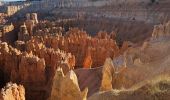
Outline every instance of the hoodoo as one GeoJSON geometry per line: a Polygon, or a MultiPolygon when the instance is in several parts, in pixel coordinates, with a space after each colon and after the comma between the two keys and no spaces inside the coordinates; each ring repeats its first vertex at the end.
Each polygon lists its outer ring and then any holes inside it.
{"type": "Polygon", "coordinates": [[[170,100],[170,94],[170,33],[170,0],[24,0],[0,0],[0,91],[0,100],[170,100]]]}

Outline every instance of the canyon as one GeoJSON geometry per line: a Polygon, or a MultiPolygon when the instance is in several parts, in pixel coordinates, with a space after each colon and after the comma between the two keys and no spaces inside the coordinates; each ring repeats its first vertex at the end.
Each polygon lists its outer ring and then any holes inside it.
{"type": "MultiPolygon", "coordinates": [[[[42,10],[46,0],[41,1],[12,2],[11,5],[23,7],[13,9],[7,13],[0,13],[0,40],[0,100],[107,100],[133,100],[169,100],[170,96],[170,58],[170,25],[168,7],[169,2],[167,0],[151,2],[147,0],[143,0],[139,2],[132,0],[126,1],[122,0],[118,2],[116,0],[98,1],[86,1],[82,0],[77,2],[77,6],[75,5],[76,1],[72,2],[72,6],[70,1],[51,3],[54,0],[50,0],[46,5],[48,9],[42,10]],[[33,5],[41,5],[41,7],[37,6],[37,11],[32,10],[33,5]],[[52,5],[57,7],[52,8],[48,5],[52,5]],[[106,5],[104,4],[109,2],[110,4],[106,5]],[[137,10],[134,9],[136,6],[137,10]],[[31,5],[30,7],[27,3],[31,5]]],[[[0,8],[5,6],[9,8],[9,4],[3,4],[0,8]]]]}

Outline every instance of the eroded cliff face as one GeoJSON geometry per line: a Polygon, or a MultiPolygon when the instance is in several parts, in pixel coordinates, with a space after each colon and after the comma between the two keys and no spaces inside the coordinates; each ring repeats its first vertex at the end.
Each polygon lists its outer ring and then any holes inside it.
{"type": "MultiPolygon", "coordinates": [[[[65,99],[72,99],[72,100],[76,99],[85,100],[88,95],[88,89],[84,88],[84,86],[82,91],[82,85],[79,86],[79,79],[77,79],[77,75],[71,70],[79,68],[86,68],[87,70],[91,68],[99,67],[103,65],[106,58],[110,57],[111,58],[117,57],[125,51],[128,47],[128,43],[125,43],[120,50],[116,43],[115,38],[115,33],[113,32],[109,35],[108,33],[100,31],[95,37],[90,36],[84,31],[74,28],[63,34],[63,29],[59,27],[51,26],[50,27],[51,23],[45,22],[36,23],[36,15],[34,19],[31,19],[30,17],[28,13],[26,23],[22,25],[18,34],[19,38],[15,43],[15,48],[9,45],[5,42],[1,43],[1,49],[0,53],[3,57],[0,59],[2,67],[3,73],[4,71],[5,82],[12,80],[13,82],[22,83],[26,89],[26,99],[42,99],[53,98],[57,98],[62,100],[65,99]],[[56,69],[59,68],[63,69],[61,81],[60,79],[55,79],[56,75],[56,69]],[[61,85],[61,87],[57,90],[55,90],[56,84],[61,85]],[[72,88],[66,87],[66,83],[70,86],[71,83],[72,88]],[[67,92],[72,93],[71,97],[67,92]],[[56,94],[55,91],[59,91],[56,94]],[[59,80],[60,81],[55,81],[55,80],[59,80]]],[[[97,88],[93,92],[93,88],[89,88],[90,94],[96,92],[97,88]]],[[[112,74],[111,79],[111,87],[113,82],[113,81],[112,74]]],[[[103,70],[103,75],[106,73],[103,70]]],[[[114,72],[110,73],[113,74],[114,72]]]]}
{"type": "MultiPolygon", "coordinates": [[[[54,50],[60,49],[72,54],[75,55],[75,67],[80,68],[85,67],[89,68],[90,67],[97,67],[102,66],[104,62],[107,57],[111,57],[112,58],[119,55],[119,49],[116,43],[117,42],[109,37],[111,36],[104,32],[102,33],[103,37],[92,37],[88,35],[87,34],[86,32],[76,29],[72,29],[66,33],[67,34],[63,36],[58,34],[53,36],[49,35],[38,37],[40,36],[34,36],[30,41],[34,42],[35,43],[40,41],[41,43],[45,44],[46,47],[50,48],[54,48],[54,50]],[[87,59],[88,57],[88,61],[87,59]]],[[[30,46],[27,46],[28,50],[30,46]]],[[[38,46],[35,46],[35,48],[38,48],[38,46]]]]}
{"type": "Polygon", "coordinates": [[[169,37],[170,33],[170,21],[165,24],[155,25],[154,28],[152,35],[152,38],[155,39],[161,38],[165,39],[165,37],[169,37]]]}
{"type": "MultiPolygon", "coordinates": [[[[146,90],[151,87],[147,85],[145,87],[146,80],[151,80],[155,77],[162,75],[170,75],[169,73],[170,71],[169,67],[168,67],[170,63],[169,58],[169,47],[170,47],[169,43],[170,38],[164,32],[168,30],[168,28],[164,29],[160,31],[163,32],[162,36],[154,38],[152,37],[148,40],[143,43],[143,45],[134,47],[130,47],[121,55],[112,59],[107,59],[102,67],[103,68],[88,69],[90,70],[84,69],[76,70],[81,89],[82,89],[86,86],[88,86],[89,90],[88,94],[89,100],[103,100],[103,98],[110,100],[114,99],[119,100],[124,100],[127,98],[133,98],[138,100],[147,98],[153,100],[154,98],[158,98],[159,99],[163,98],[162,96],[158,97],[154,96],[158,94],[157,93],[152,95],[148,94],[147,95],[144,93],[149,93],[151,92],[146,90]],[[87,82],[92,80],[96,80],[93,83],[89,82],[87,82]],[[141,97],[142,98],[138,98],[136,97],[141,97]],[[90,78],[86,77],[90,76],[90,78]],[[86,80],[82,79],[86,78],[86,80]],[[142,88],[141,84],[143,84],[142,88]],[[132,91],[130,90],[128,89],[132,89],[132,91]],[[138,87],[139,89],[136,88],[138,87]],[[118,89],[116,90],[113,89],[118,89]]],[[[170,97],[166,94],[170,93],[167,91],[164,96],[165,96],[165,100],[170,97]]],[[[162,95],[165,93],[161,92],[160,94],[162,95]]],[[[166,77],[165,79],[169,80],[170,79],[166,77]]],[[[162,26],[167,25],[169,24],[165,24],[162,26]]],[[[126,42],[124,45],[125,45],[126,48],[126,42]]]]}
{"type": "Polygon", "coordinates": [[[153,78],[154,76],[158,76],[162,74],[168,74],[169,73],[169,69],[167,65],[169,65],[169,46],[170,48],[169,41],[170,39],[168,35],[170,32],[168,32],[169,30],[169,22],[162,25],[156,25],[153,31],[152,37],[143,43],[143,45],[133,48],[135,47],[132,47],[128,48],[124,55],[126,63],[124,64],[127,66],[126,69],[122,69],[124,70],[124,74],[122,74],[125,78],[123,79],[124,81],[122,85],[124,88],[128,88],[136,84],[149,78],[153,78]],[[163,27],[162,29],[158,29],[157,27],[163,27]]]}
{"type": "Polygon", "coordinates": [[[40,84],[45,82],[46,81],[45,70],[45,63],[44,59],[38,58],[38,57],[31,54],[26,54],[28,53],[24,54],[23,55],[21,58],[19,65],[19,73],[20,79],[21,81],[19,82],[30,83],[28,82],[38,83],[40,84]]]}
{"type": "Polygon", "coordinates": [[[41,99],[44,99],[48,97],[48,88],[51,86],[53,75],[54,77],[55,71],[59,66],[65,70],[65,74],[70,71],[69,70],[73,69],[74,63],[74,56],[72,59],[72,55],[64,52],[60,50],[56,51],[53,49],[51,49],[45,48],[43,45],[40,49],[40,46],[39,49],[32,48],[35,47],[35,45],[29,42],[27,43],[33,46],[33,47],[29,47],[28,52],[22,52],[4,42],[0,43],[0,54],[1,58],[0,59],[0,63],[1,67],[0,68],[4,74],[2,78],[6,80],[3,81],[7,82],[11,81],[13,82],[22,83],[26,89],[26,97],[29,99],[39,99],[39,96],[41,96],[41,99]]]}
{"type": "MultiPolygon", "coordinates": [[[[128,44],[124,45],[121,49],[118,47],[115,39],[116,37],[116,33],[112,31],[109,35],[107,32],[102,31],[98,33],[97,34],[97,35],[93,37],[88,35],[86,32],[77,28],[68,28],[67,30],[61,27],[55,22],[50,22],[45,20],[43,21],[38,22],[37,18],[37,14],[32,13],[34,14],[27,14],[26,17],[25,24],[21,25],[20,30],[18,34],[18,41],[15,42],[16,49],[17,48],[22,51],[26,50],[28,52],[32,51],[34,55],[38,55],[40,58],[44,58],[43,54],[40,55],[38,50],[40,50],[40,48],[42,53],[43,53],[42,49],[41,48],[51,48],[55,50],[59,49],[71,54],[74,55],[68,62],[73,64],[70,65],[71,69],[74,65],[75,68],[90,68],[99,67],[103,65],[106,58],[111,57],[109,58],[113,58],[121,54],[128,48],[128,44]],[[31,15],[34,15],[33,18],[31,18],[31,15]]],[[[47,55],[45,58],[46,63],[51,66],[52,66],[56,65],[54,61],[53,65],[49,64],[50,63],[47,59],[46,61],[47,55]]],[[[49,50],[51,53],[51,50],[47,49],[43,51],[47,51],[49,50]]],[[[53,58],[50,60],[53,61],[53,58]]]]}
{"type": "Polygon", "coordinates": [[[21,85],[19,85],[11,83],[7,83],[7,85],[3,88],[1,89],[0,98],[2,100],[25,100],[25,90],[23,86],[21,85]]]}
{"type": "MultiPolygon", "coordinates": [[[[54,100],[86,100],[88,97],[91,100],[103,99],[99,97],[105,97],[105,92],[109,99],[118,99],[123,100],[126,96],[137,99],[136,94],[141,96],[140,94],[143,90],[141,92],[140,88],[134,91],[130,91],[132,94],[127,93],[127,94],[121,91],[119,92],[113,91],[113,89],[120,89],[124,88],[125,90],[130,88],[139,82],[143,82],[147,79],[153,78],[155,76],[163,74],[169,74],[170,70],[169,67],[170,63],[169,58],[169,50],[170,46],[169,35],[170,22],[164,25],[155,26],[152,37],[147,41],[144,42],[142,46],[134,46],[133,43],[126,41],[123,44],[119,49],[115,40],[115,33],[109,34],[105,32],[100,32],[94,37],[90,36],[84,31],[80,30],[76,28],[72,29],[71,28],[64,34],[62,34],[63,30],[62,28],[50,26],[52,23],[46,23],[41,26],[41,22],[35,22],[36,24],[34,31],[30,28],[27,32],[27,25],[22,26],[21,30],[19,34],[25,33],[30,37],[25,41],[19,40],[15,42],[15,47],[10,46],[7,42],[0,42],[0,72],[3,72],[2,76],[3,82],[2,87],[6,83],[10,81],[21,84],[25,87],[26,91],[26,99],[31,100],[47,100],[45,99],[54,100]],[[115,93],[121,93],[117,98],[115,95],[115,93]],[[43,26],[49,24],[50,27],[43,26]],[[41,30],[42,27],[45,30],[41,30]]],[[[11,92],[6,94],[11,96],[3,97],[6,98],[12,96],[11,92]]],[[[36,15],[33,14],[33,19],[36,21],[36,15]]],[[[149,91],[144,91],[144,95],[146,93],[149,91]]],[[[141,87],[145,89],[148,87],[141,87]]]]}

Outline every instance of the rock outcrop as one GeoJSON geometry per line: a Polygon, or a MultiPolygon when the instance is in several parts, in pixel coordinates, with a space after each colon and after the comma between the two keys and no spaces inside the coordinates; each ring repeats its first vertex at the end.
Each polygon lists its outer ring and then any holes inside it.
{"type": "Polygon", "coordinates": [[[157,38],[155,39],[162,37],[169,37],[170,35],[170,21],[165,24],[155,25],[154,28],[152,35],[153,40],[154,39],[157,38]]]}
{"type": "MultiPolygon", "coordinates": [[[[44,59],[47,66],[47,70],[48,69],[50,73],[48,74],[54,75],[54,71],[58,68],[56,67],[61,67],[65,69],[70,69],[68,70],[74,69],[75,65],[75,56],[70,53],[67,53],[59,49],[54,50],[53,48],[48,48],[42,43],[44,42],[40,42],[35,39],[31,39],[33,40],[29,40],[26,44],[25,47],[27,52],[32,52],[35,56],[36,54],[39,58],[43,58],[44,59]]],[[[63,70],[67,72],[69,71],[63,70]]]]}
{"type": "Polygon", "coordinates": [[[3,88],[2,89],[0,95],[0,100],[25,100],[25,90],[23,86],[21,85],[19,85],[11,83],[7,83],[7,85],[3,88]]]}
{"type": "Polygon", "coordinates": [[[25,23],[28,30],[29,35],[32,36],[33,34],[33,30],[36,25],[37,23],[38,25],[38,22],[37,13],[27,13],[26,15],[26,19],[25,23]]]}
{"type": "Polygon", "coordinates": [[[85,89],[82,93],[80,90],[78,83],[77,77],[75,73],[73,73],[75,72],[71,70],[66,76],[64,75],[62,69],[60,68],[58,68],[53,79],[53,83],[52,88],[51,95],[49,99],[50,100],[86,100],[88,89],[85,89]]]}
{"type": "Polygon", "coordinates": [[[25,56],[23,53],[23,57],[22,55],[18,68],[19,66],[19,74],[21,82],[20,80],[21,84],[22,82],[25,83],[33,83],[37,84],[38,83],[40,84],[46,82],[45,66],[46,68],[45,62],[43,58],[38,58],[38,57],[31,54],[27,54],[26,52],[25,56]]]}
{"type": "MultiPolygon", "coordinates": [[[[144,42],[142,46],[136,45],[135,46],[129,42],[123,42],[123,45],[119,48],[116,43],[115,39],[115,33],[108,34],[105,32],[99,32],[96,37],[90,36],[84,31],[77,29],[78,28],[70,29],[64,33],[63,29],[49,23],[43,22],[38,23],[36,14],[31,15],[27,15],[27,22],[21,28],[19,33],[21,37],[18,41],[15,42],[15,48],[5,42],[0,42],[0,72],[2,72],[0,79],[3,79],[3,83],[1,87],[6,83],[10,81],[21,84],[26,88],[26,99],[31,100],[46,100],[47,98],[50,100],[86,100],[89,96],[89,100],[112,99],[124,100],[128,98],[133,99],[138,99],[139,96],[143,99],[152,99],[159,95],[158,99],[165,99],[169,98],[169,93],[160,91],[155,94],[150,88],[154,90],[151,85],[145,85],[136,89],[128,90],[135,84],[142,82],[145,82],[146,78],[152,78],[163,73],[169,74],[170,56],[169,50],[170,46],[169,35],[170,22],[164,25],[155,26],[153,33],[152,39],[144,42]],[[152,41],[159,39],[164,41],[152,41]],[[127,91],[121,90],[123,88],[127,91]],[[117,91],[112,89],[118,89],[117,91]]],[[[8,99],[15,95],[17,99],[20,98],[20,88],[14,85],[10,85],[4,91],[13,91],[6,94],[8,96],[3,95],[0,97],[8,99]],[[18,89],[9,88],[10,86],[17,88],[18,89]]],[[[161,88],[157,87],[163,91],[167,89],[162,89],[161,82],[161,88]]],[[[169,87],[169,83],[164,85],[169,87]]]]}
{"type": "Polygon", "coordinates": [[[122,88],[124,81],[124,76],[126,69],[126,61],[124,57],[122,56],[118,57],[113,59],[113,60],[109,58],[107,58],[103,66],[102,75],[103,75],[101,84],[100,91],[109,91],[109,90],[122,88]]]}
{"type": "Polygon", "coordinates": [[[61,68],[58,68],[55,73],[55,75],[53,79],[52,86],[51,94],[50,95],[49,100],[60,100],[61,99],[61,95],[60,90],[61,92],[60,88],[61,86],[61,82],[64,76],[64,74],[61,68]]]}
{"type": "Polygon", "coordinates": [[[55,51],[57,50],[47,48],[43,45],[29,42],[23,45],[26,51],[23,52],[17,49],[12,47],[5,42],[1,42],[0,45],[0,69],[3,73],[2,79],[3,78],[5,83],[10,81],[19,83],[23,84],[26,89],[26,98],[29,99],[39,99],[40,95],[42,100],[48,97],[48,92],[47,88],[49,88],[55,73],[55,70],[59,67],[63,68],[65,70],[65,74],[66,74],[72,69],[74,69],[75,62],[74,57],[70,53],[66,53],[60,50],[55,51]]]}
{"type": "Polygon", "coordinates": [[[20,26],[20,29],[18,33],[18,40],[21,41],[28,41],[31,37],[32,35],[33,37],[33,30],[34,28],[38,23],[37,13],[27,13],[26,15],[26,19],[23,24],[23,25],[20,26]]]}
{"type": "Polygon", "coordinates": [[[83,63],[83,68],[91,68],[93,61],[92,62],[91,52],[88,50],[83,63]]]}
{"type": "MultiPolygon", "coordinates": [[[[41,30],[43,34],[44,33],[48,33],[40,36],[33,36],[31,40],[29,41],[39,42],[43,43],[47,48],[52,48],[55,50],[60,49],[72,54],[75,56],[76,68],[85,67],[89,68],[92,67],[99,67],[103,65],[106,58],[108,57],[112,58],[119,55],[119,49],[117,45],[115,40],[111,39],[109,35],[106,33],[102,33],[102,36],[94,37],[89,36],[87,33],[78,29],[74,28],[75,29],[71,29],[63,36],[54,32],[49,33],[44,30],[41,30]]],[[[39,35],[38,30],[40,30],[41,29],[37,29],[37,33],[35,32],[36,35],[39,35]]],[[[48,29],[46,30],[51,30],[49,29],[48,29]]]]}
{"type": "Polygon", "coordinates": [[[29,34],[26,26],[25,23],[24,24],[20,26],[20,30],[18,34],[18,40],[24,41],[28,41],[30,39],[30,35],[29,34]]]}
{"type": "Polygon", "coordinates": [[[100,89],[100,91],[109,91],[113,89],[112,86],[112,80],[113,74],[115,71],[113,63],[111,59],[109,58],[107,58],[103,66],[102,75],[103,73],[102,81],[100,89]]]}

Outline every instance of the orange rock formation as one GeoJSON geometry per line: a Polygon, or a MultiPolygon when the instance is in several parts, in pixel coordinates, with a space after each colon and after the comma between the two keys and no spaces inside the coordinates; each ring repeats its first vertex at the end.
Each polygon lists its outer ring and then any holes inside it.
{"type": "Polygon", "coordinates": [[[2,70],[4,74],[5,82],[11,81],[15,82],[19,82],[23,84],[26,89],[26,92],[29,94],[26,94],[26,96],[29,100],[31,98],[36,99],[37,95],[39,95],[42,93],[44,93],[45,94],[41,96],[41,99],[45,99],[49,92],[44,88],[50,87],[51,82],[57,68],[58,67],[62,67],[64,63],[69,70],[65,72],[65,74],[74,67],[74,57],[71,56],[73,55],[64,52],[60,50],[56,51],[54,49],[50,49],[46,48],[42,45],[35,49],[35,44],[30,42],[28,42],[28,45],[27,52],[22,52],[19,50],[8,45],[8,44],[4,42],[3,41],[0,45],[0,70],[2,70]]]}
{"type": "Polygon", "coordinates": [[[0,100],[25,100],[25,90],[23,86],[21,85],[19,85],[11,83],[7,83],[7,84],[1,91],[0,96],[0,100]]]}
{"type": "Polygon", "coordinates": [[[82,66],[91,67],[97,67],[102,66],[104,62],[107,57],[111,57],[112,58],[119,55],[119,49],[116,44],[115,40],[109,38],[109,34],[108,36],[107,33],[104,33],[105,36],[106,34],[106,38],[101,38],[88,36],[86,32],[76,29],[72,29],[66,33],[67,34],[63,36],[56,34],[58,35],[50,36],[52,35],[39,36],[35,36],[30,40],[33,41],[39,41],[43,43],[47,47],[54,48],[55,50],[60,49],[75,55],[76,65],[76,67],[84,67],[82,66]],[[87,63],[87,65],[84,64],[87,63]],[[88,59],[89,58],[91,59],[88,59]]]}
{"type": "Polygon", "coordinates": [[[86,56],[83,63],[83,68],[91,68],[93,62],[92,59],[90,50],[88,49],[86,56]]]}

